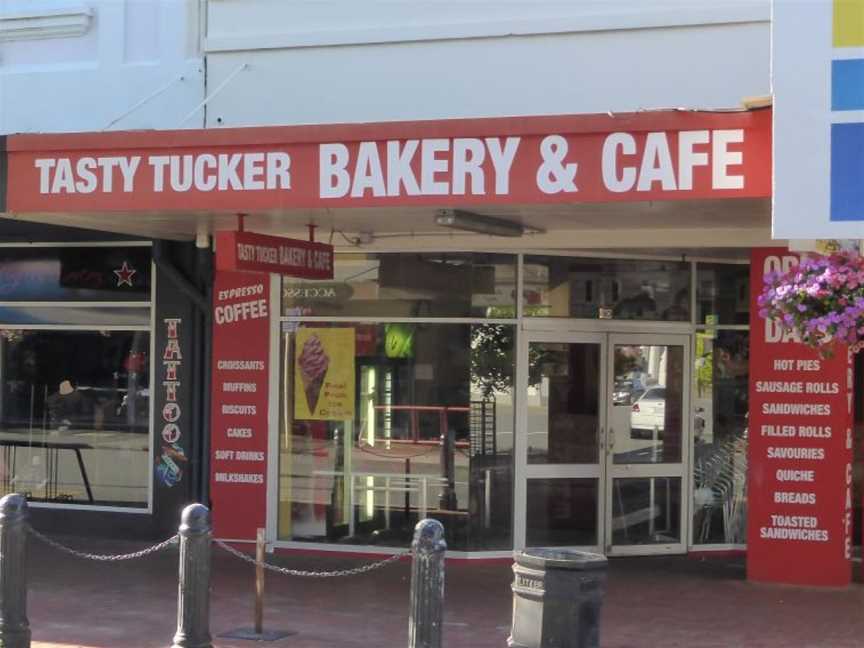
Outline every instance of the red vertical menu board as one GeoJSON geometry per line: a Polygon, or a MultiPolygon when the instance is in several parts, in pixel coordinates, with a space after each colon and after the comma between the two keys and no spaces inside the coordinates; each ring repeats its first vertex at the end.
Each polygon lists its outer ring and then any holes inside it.
{"type": "Polygon", "coordinates": [[[213,504],[214,533],[217,538],[254,540],[257,528],[264,528],[266,515],[266,472],[268,413],[268,375],[270,306],[269,293],[269,275],[217,271],[214,286],[211,448],[211,493],[213,504]]]}
{"type": "Polygon", "coordinates": [[[774,322],[760,318],[756,302],[766,273],[785,270],[797,264],[799,258],[781,247],[753,250],[751,272],[750,384],[747,577],[754,581],[807,585],[842,586],[851,582],[851,551],[852,371],[846,346],[838,346],[829,360],[797,341],[774,322]]]}

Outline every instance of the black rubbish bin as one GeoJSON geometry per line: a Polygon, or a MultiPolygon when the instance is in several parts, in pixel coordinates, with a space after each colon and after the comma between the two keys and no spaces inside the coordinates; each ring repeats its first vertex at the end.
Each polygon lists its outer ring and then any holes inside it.
{"type": "Polygon", "coordinates": [[[514,552],[513,615],[511,634],[508,640],[509,648],[599,648],[599,622],[602,603],[606,588],[607,560],[603,555],[564,549],[548,548],[532,548],[514,552]]]}

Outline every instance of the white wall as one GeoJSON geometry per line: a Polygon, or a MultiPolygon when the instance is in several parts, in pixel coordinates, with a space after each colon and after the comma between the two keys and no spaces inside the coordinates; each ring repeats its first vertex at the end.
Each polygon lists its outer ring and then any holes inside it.
{"type": "Polygon", "coordinates": [[[207,126],[375,121],[619,111],[669,107],[710,108],[738,107],[742,98],[769,93],[769,0],[573,0],[569,1],[443,0],[209,0],[206,45],[210,90],[225,84],[210,103],[207,126]]]}
{"type": "Polygon", "coordinates": [[[20,132],[197,127],[206,126],[350,122],[623,111],[666,107],[735,108],[743,97],[769,93],[769,0],[237,0],[0,0],[0,132],[20,132]],[[189,115],[206,95],[200,44],[202,33],[207,62],[208,108],[189,115]]]}
{"type": "Polygon", "coordinates": [[[181,125],[182,119],[202,101],[204,94],[204,73],[200,54],[201,10],[198,0],[0,0],[0,133],[138,129],[146,128],[203,127],[203,110],[181,125]],[[127,116],[113,123],[142,100],[157,94],[127,116]]]}

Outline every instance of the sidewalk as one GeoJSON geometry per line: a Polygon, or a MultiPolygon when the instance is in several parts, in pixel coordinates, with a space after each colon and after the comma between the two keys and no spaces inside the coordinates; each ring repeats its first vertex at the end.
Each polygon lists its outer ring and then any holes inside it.
{"type": "MultiPolygon", "coordinates": [[[[726,559],[697,560],[680,557],[613,560],[601,634],[602,648],[848,648],[864,646],[864,586],[857,584],[847,590],[822,590],[751,585],[745,582],[742,561],[726,559]]],[[[264,629],[286,629],[297,633],[278,642],[262,643],[217,638],[220,633],[252,624],[253,568],[215,547],[211,626],[216,648],[267,646],[278,648],[406,648],[409,563],[401,562],[376,573],[337,579],[300,579],[268,574],[264,629]]],[[[97,563],[73,558],[31,542],[29,613],[35,648],[164,648],[170,644],[176,625],[176,549],[130,563],[97,563]]],[[[511,619],[510,566],[504,563],[452,563],[448,565],[444,648],[505,648],[511,619]]],[[[362,562],[352,559],[297,555],[279,560],[282,565],[303,569],[335,569],[356,566],[362,562]]],[[[65,543],[92,551],[115,552],[139,549],[139,544],[64,539],[65,543]]]]}

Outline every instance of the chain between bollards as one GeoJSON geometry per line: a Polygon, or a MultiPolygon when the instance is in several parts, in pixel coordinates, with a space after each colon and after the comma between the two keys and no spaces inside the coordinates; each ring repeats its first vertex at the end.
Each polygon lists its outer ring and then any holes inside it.
{"type": "Polygon", "coordinates": [[[442,639],[446,544],[443,525],[435,519],[424,519],[416,525],[412,545],[413,560],[411,581],[409,623],[409,648],[441,648],[442,639]]]}
{"type": "Polygon", "coordinates": [[[25,497],[18,494],[9,494],[0,499],[0,648],[31,648],[31,632],[26,612],[27,596],[27,588],[25,571],[26,559],[26,544],[28,532],[28,509],[25,497]]]}
{"type": "MultiPolygon", "coordinates": [[[[210,626],[210,597],[212,538],[211,516],[208,508],[200,504],[192,504],[183,510],[179,532],[180,543],[177,628],[170,648],[213,648],[210,626]]],[[[0,648],[31,648],[31,632],[26,613],[27,589],[25,574],[27,538],[30,532],[26,499],[20,494],[11,494],[0,499],[0,648]]],[[[411,581],[409,627],[409,648],[441,648],[443,622],[444,576],[446,545],[443,526],[437,520],[425,519],[416,525],[411,550],[413,559],[411,581]]],[[[329,576],[363,573],[391,564],[405,554],[401,553],[352,571],[325,573],[329,576]]],[[[94,557],[102,560],[142,557],[170,545],[174,537],[136,554],[94,557]]],[[[49,544],[83,557],[92,557],[49,540],[49,544]]],[[[260,571],[269,566],[264,563],[260,551],[253,562],[260,571]]],[[[256,615],[256,629],[260,630],[260,615],[256,615]]],[[[33,532],[36,537],[47,540],[43,535],[33,532]]]]}

